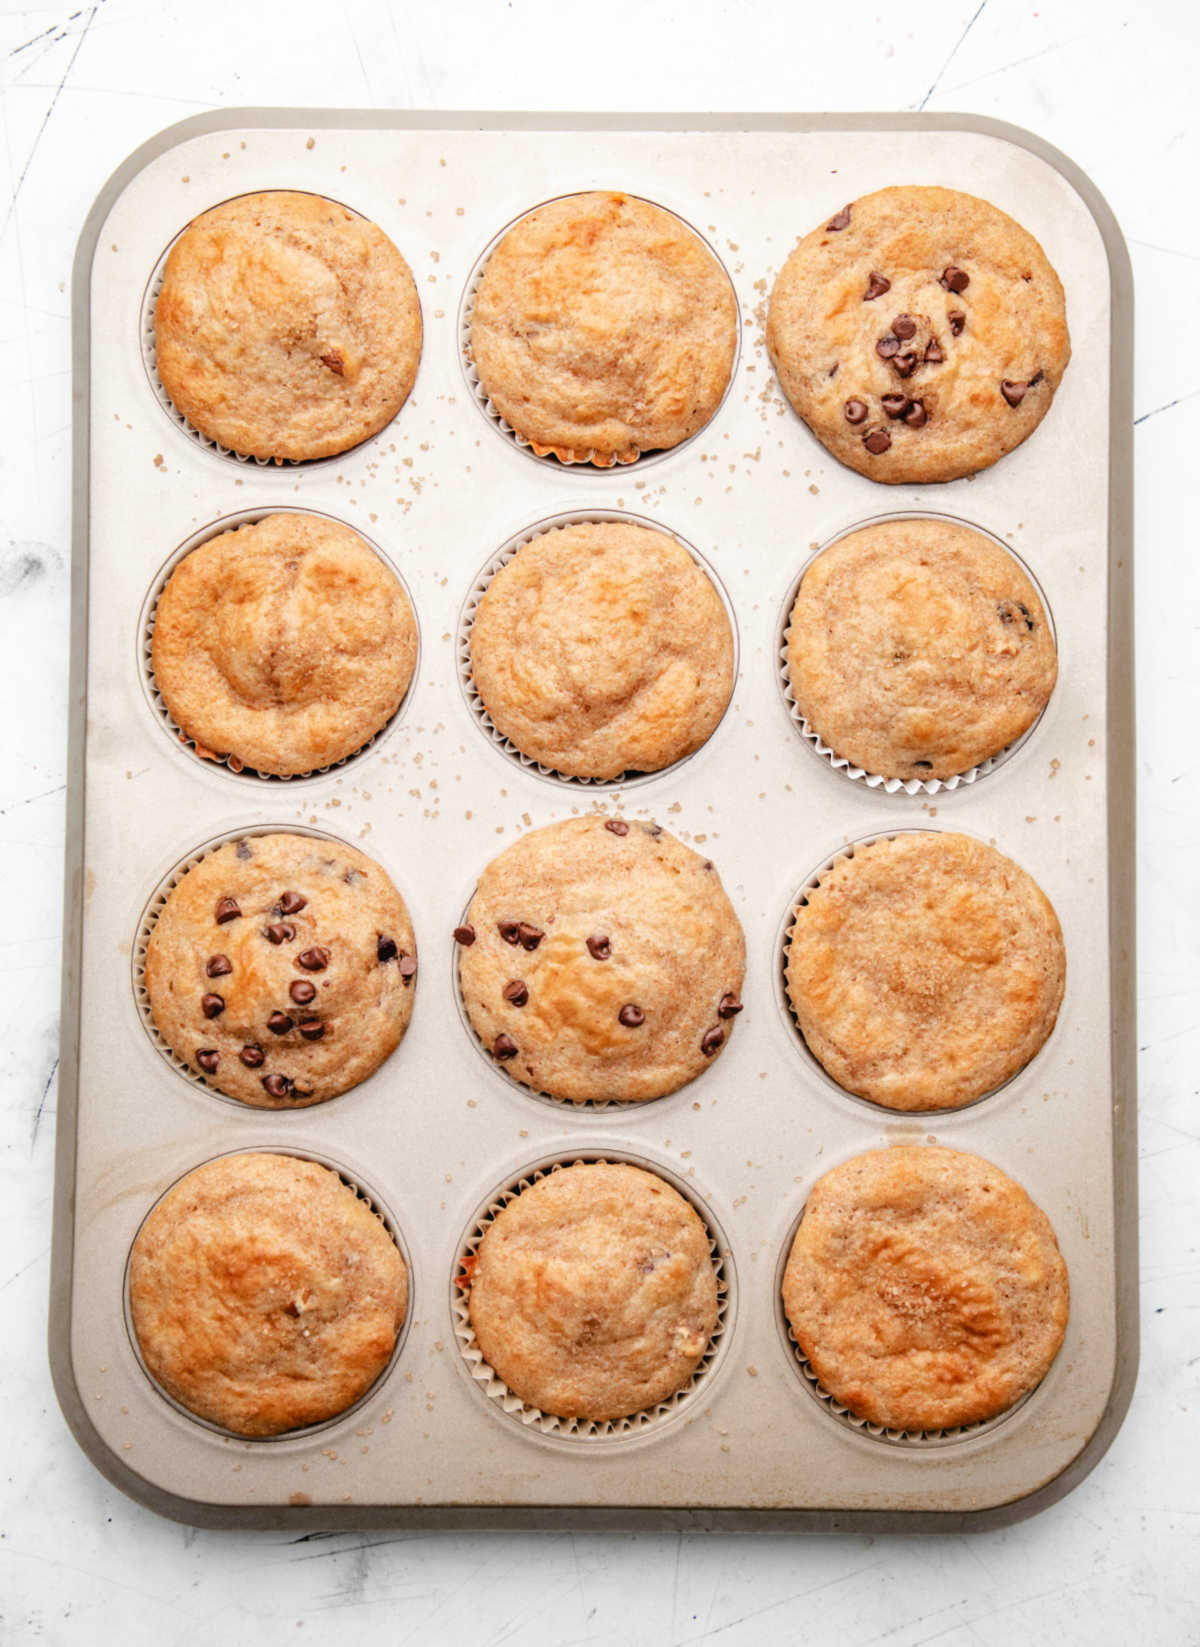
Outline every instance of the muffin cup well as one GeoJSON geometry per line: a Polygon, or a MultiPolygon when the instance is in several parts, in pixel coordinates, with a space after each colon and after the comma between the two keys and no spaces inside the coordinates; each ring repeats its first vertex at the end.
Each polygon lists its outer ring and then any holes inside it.
{"type": "MultiPolygon", "coordinates": [[[[191,224],[186,222],[165,247],[153,269],[143,294],[139,318],[139,339],[141,356],[152,393],[172,424],[194,444],[220,458],[238,465],[255,467],[266,470],[313,469],[341,462],[382,434],[382,429],[340,452],[323,457],[298,460],[289,458],[258,457],[229,448],[201,432],[175,405],[162,382],[158,369],[154,321],[156,305],[164,280],[166,264],[171,250],[191,224]]],[[[213,203],[206,210],[211,210],[262,190],[250,190],[213,203]]],[[[361,220],[365,216],[339,199],[334,203],[361,220]]],[[[317,191],[290,188],[285,192],[317,195],[317,191]]],[[[317,198],[332,199],[329,195],[317,198]]]]}
{"type": "Polygon", "coordinates": [[[998,752],[961,773],[944,778],[904,779],[869,772],[830,747],[801,712],[792,694],[787,656],[791,617],[803,578],[817,558],[837,542],[868,527],[899,520],[925,520],[946,521],[984,535],[1004,551],[1030,580],[1041,601],[1057,649],[1057,637],[1052,610],[1042,585],[1029,567],[1008,544],[980,524],[933,510],[891,511],[856,522],[835,534],[809,555],[785,596],[776,631],[777,679],[787,714],[807,746],[827,764],[845,778],[890,795],[928,796],[970,785],[998,769],[1034,735],[1049,704],[1050,699],[1022,734],[998,752]]]}
{"type": "Polygon", "coordinates": [[[468,275],[460,303],[458,319],[459,354],[466,383],[472,399],[493,427],[510,444],[543,465],[566,471],[601,472],[646,467],[684,449],[715,422],[726,402],[740,365],[743,326],[740,302],[728,270],[711,242],[677,212],[645,197],[629,195],[673,217],[705,247],[725,276],[734,299],[736,332],[735,350],[726,387],[710,418],[694,434],[672,447],[651,449],[626,460],[592,450],[579,450],[565,456],[561,451],[540,446],[517,432],[498,410],[485,391],[476,370],[471,349],[471,326],[478,289],[488,261],[498,244],[518,224],[534,212],[583,191],[570,191],[539,202],[505,224],[482,251],[468,275]]]}
{"type": "Polygon", "coordinates": [[[354,1417],[388,1382],[404,1348],[414,1314],[416,1286],[411,1254],[394,1213],[385,1199],[359,1175],[332,1158],[306,1148],[289,1145],[256,1144],[230,1150],[197,1162],[164,1188],[147,1209],[131,1241],[123,1273],[123,1311],[128,1342],[137,1365],[159,1398],[190,1424],[225,1440],[234,1440],[247,1447],[274,1446],[301,1438],[307,1439],[327,1431],[354,1417]],[[146,1366],[133,1320],[131,1292],[132,1249],[155,1208],[190,1172],[226,1156],[258,1153],[291,1156],[332,1170],[378,1218],[399,1251],[407,1273],[407,1308],[389,1359],[372,1384],[347,1408],[318,1422],[268,1436],[249,1436],[200,1416],[167,1392],[146,1366]]]}
{"type": "Polygon", "coordinates": [[[574,1444],[597,1444],[651,1438],[693,1408],[723,1360],[737,1308],[737,1283],[729,1243],[713,1214],[688,1183],[659,1162],[618,1148],[558,1153],[535,1163],[499,1187],[481,1204],[459,1241],[450,1281],[450,1307],[454,1334],[468,1379],[496,1412],[530,1437],[574,1444]],[[660,1403],[619,1419],[601,1421],[555,1416],[528,1404],[509,1389],[484,1359],[469,1317],[470,1279],[479,1245],[497,1214],[521,1193],[552,1172],[575,1164],[628,1164],[654,1174],[679,1192],[695,1211],[706,1229],[717,1283],[717,1321],[702,1358],[687,1383],[660,1403]]]}
{"type": "MultiPolygon", "coordinates": [[[[794,930],[796,910],[840,861],[853,858],[857,851],[883,840],[891,841],[902,835],[917,833],[941,833],[934,826],[879,831],[857,837],[822,862],[801,884],[789,901],[780,925],[776,948],[777,962],[775,969],[776,993],[781,1012],[802,1055],[812,1070],[829,1089],[843,1100],[863,1107],[877,1116],[884,1116],[896,1121],[936,1118],[944,1122],[995,1098],[1028,1070],[1037,1060],[1053,1037],[1053,1030],[1028,1062],[1017,1069],[998,1085],[963,1104],[923,1110],[894,1108],[848,1090],[838,1083],[809,1047],[788,995],[787,974],[791,938],[794,930]]],[[[969,833],[958,828],[955,833],[969,833]]]]}
{"type": "Polygon", "coordinates": [[[784,1353],[800,1385],[829,1418],[843,1427],[870,1440],[917,1450],[937,1450],[947,1445],[990,1435],[1016,1415],[1033,1397],[1040,1385],[1035,1386],[1002,1412],[972,1423],[953,1427],[909,1430],[885,1426],[857,1416],[821,1384],[812,1365],[796,1340],[783,1304],[783,1282],[788,1260],[806,1208],[802,1208],[791,1225],[775,1266],[774,1281],[774,1311],[784,1353]]]}
{"type": "MultiPolygon", "coordinates": [[[[299,1112],[335,1102],[347,1093],[309,1103],[291,1103],[275,1106],[248,1104],[219,1090],[172,1050],[154,1022],[145,974],[147,947],[169,895],[186,874],[206,857],[228,842],[277,834],[302,835],[329,841],[340,848],[351,845],[331,832],[295,822],[259,823],[226,831],[196,847],[173,866],[159,882],[144,907],[131,948],[131,985],[134,1004],[148,1039],[167,1064],[197,1090],[240,1113],[261,1116],[299,1112]]],[[[419,973],[412,986],[418,987],[419,973]]]]}
{"type": "Polygon", "coordinates": [[[456,670],[462,694],[472,717],[490,742],[521,770],[555,783],[594,791],[633,787],[660,779],[677,772],[697,756],[719,732],[729,711],[739,673],[740,647],[737,623],[729,594],[713,567],[687,539],[657,522],[629,511],[610,509],[563,511],[539,520],[507,539],[478,572],[460,609],[455,638],[456,670]],[[613,523],[641,527],[670,537],[684,549],[714,588],[722,604],[734,642],[730,696],[715,727],[700,747],[669,765],[653,771],[630,769],[612,778],[591,778],[562,773],[529,757],[496,728],[475,685],[472,673],[470,651],[471,630],[478,607],[494,576],[529,543],[559,528],[594,523],[613,523]]]}
{"type": "Polygon", "coordinates": [[[139,679],[150,710],[175,743],[187,751],[206,770],[219,770],[236,778],[274,784],[298,784],[336,772],[381,747],[401,721],[411,701],[421,669],[421,638],[420,621],[410,588],[398,568],[377,543],[358,528],[323,511],[292,504],[245,509],[217,519],[189,536],[160,568],[144,600],[137,628],[137,662],[139,679]],[[417,643],[413,669],[405,695],[390,718],[362,746],[336,761],[304,773],[285,775],[263,772],[242,763],[235,755],[206,751],[186,732],[169,712],[154,674],[152,658],[153,636],[158,602],[169,579],[188,554],[229,531],[257,523],[270,516],[289,513],[316,516],[352,530],[398,581],[413,615],[417,643]]]}

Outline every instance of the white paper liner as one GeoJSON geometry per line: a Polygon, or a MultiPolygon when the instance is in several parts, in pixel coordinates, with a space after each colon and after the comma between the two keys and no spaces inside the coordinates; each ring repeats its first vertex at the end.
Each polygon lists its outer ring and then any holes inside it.
{"type": "Polygon", "coordinates": [[[421,661],[421,639],[420,622],[409,586],[396,566],[375,541],[355,526],[319,510],[288,504],[269,507],[250,508],[225,516],[198,530],[182,543],[159,571],[143,603],[138,630],[138,670],[144,694],[154,716],[163,724],[174,742],[191,754],[205,769],[223,771],[234,777],[272,784],[302,783],[340,770],[380,747],[403,719],[419,677],[421,661]],[[259,771],[227,753],[202,755],[195,739],[185,732],[169,711],[158,686],[152,663],[153,635],[158,601],[172,574],[189,553],[225,533],[281,513],[312,515],[352,530],[398,581],[408,602],[416,631],[416,651],[411,677],[403,698],[390,718],[362,746],[336,761],[304,773],[278,774],[259,771]]]}
{"type": "Polygon", "coordinates": [[[149,941],[169,895],[188,872],[213,851],[228,842],[281,833],[305,835],[329,841],[340,849],[348,844],[332,833],[299,823],[281,822],[270,824],[257,824],[227,831],[205,842],[175,864],[154,890],[143,911],[132,947],[131,962],[131,981],[134,1001],[142,1024],[152,1044],[172,1069],[208,1096],[233,1107],[242,1114],[275,1115],[315,1108],[336,1101],[332,1097],[315,1104],[252,1105],[223,1092],[177,1054],[168,1044],[154,1022],[145,975],[146,955],[149,941]]]}
{"type": "Polygon", "coordinates": [[[158,1195],[140,1222],[127,1255],[123,1277],[123,1307],[127,1336],[134,1359],[155,1393],[189,1424],[247,1447],[269,1446],[324,1433],[350,1420],[378,1392],[391,1375],[401,1355],[414,1315],[415,1280],[411,1257],[399,1225],[387,1202],[359,1176],[329,1156],[304,1148],[287,1145],[257,1144],[226,1151],[192,1165],[158,1195]],[[374,1381],[351,1405],[328,1418],[269,1436],[249,1436],[221,1425],[192,1411],[163,1388],[147,1367],[133,1321],[130,1276],[133,1246],[155,1208],[191,1171],[227,1156],[254,1153],[292,1156],[330,1169],[366,1204],[385,1229],[400,1252],[408,1277],[407,1307],[390,1356],[374,1381]]]}
{"type": "Polygon", "coordinates": [[[1057,649],[1057,635],[1047,595],[1029,566],[1009,545],[985,527],[964,518],[928,510],[892,511],[859,521],[832,536],[807,558],[785,597],[777,629],[777,679],[789,717],[808,747],[842,776],[888,794],[931,795],[969,785],[997,770],[1031,738],[1045,713],[1050,699],[1022,734],[992,756],[961,773],[944,778],[904,779],[869,772],[836,752],[818,734],[796,704],[790,682],[787,655],[791,616],[803,578],[819,555],[853,533],[878,524],[905,519],[947,521],[985,536],[1010,556],[1032,584],[1039,597],[1057,649]]]}
{"type": "MultiPolygon", "coordinates": [[[[995,1097],[1020,1076],[1036,1060],[1046,1043],[1028,1061],[995,1087],[965,1103],[928,1109],[899,1109],[849,1091],[838,1083],[809,1047],[787,991],[787,968],[797,909],[839,862],[853,858],[857,852],[879,841],[890,840],[909,833],[941,833],[934,826],[908,828],[876,832],[856,838],[826,860],[807,877],[790,899],[782,921],[777,942],[776,991],[781,1010],[807,1063],[828,1088],[842,1099],[894,1120],[944,1118],[960,1114],[995,1097]]],[[[953,833],[968,833],[959,829],[953,833]]]]}
{"type": "Polygon", "coordinates": [[[553,782],[594,791],[636,787],[676,773],[697,755],[719,731],[729,711],[739,671],[740,647],[737,623],[729,595],[713,567],[689,541],[662,524],[628,511],[613,509],[565,511],[544,518],[509,538],[477,574],[460,610],[456,633],[455,654],[459,684],[471,715],[490,742],[522,770],[553,782]],[[470,653],[470,634],[478,607],[493,577],[528,544],[554,530],[573,525],[610,522],[641,527],[669,537],[685,550],[715,589],[724,610],[734,642],[730,694],[719,719],[703,745],[668,766],[652,771],[629,769],[612,778],[583,777],[565,773],[530,758],[496,728],[473,681],[470,653]]]}
{"type": "Polygon", "coordinates": [[[789,1231],[776,1265],[775,1284],[775,1311],[780,1334],[788,1360],[804,1389],[830,1419],[855,1433],[876,1441],[916,1449],[933,1449],[988,1434],[1006,1422],[1030,1400],[1037,1387],[1028,1391],[1002,1412],[981,1420],[953,1427],[909,1430],[885,1426],[857,1416],[821,1384],[813,1367],[796,1339],[783,1303],[783,1280],[787,1264],[804,1212],[803,1208],[789,1231]]]}
{"type": "Polygon", "coordinates": [[[467,279],[459,309],[458,329],[460,361],[471,397],[493,427],[511,444],[542,465],[565,471],[605,472],[637,466],[641,470],[686,448],[715,421],[724,406],[737,375],[740,360],[743,329],[741,309],[736,290],[725,264],[709,240],[681,215],[655,201],[630,194],[630,199],[639,199],[674,218],[706,248],[724,274],[734,300],[736,333],[735,350],[725,390],[708,420],[690,436],[671,447],[650,449],[627,459],[592,450],[564,459],[517,432],[489,398],[478,376],[471,349],[471,324],[479,285],[491,254],[510,230],[534,212],[582,190],[540,201],[502,227],[480,254],[467,279]]]}
{"type": "MultiPolygon", "coordinates": [[[[242,466],[253,466],[263,469],[312,469],[342,461],[382,433],[382,429],[339,452],[318,458],[300,459],[252,456],[225,446],[196,428],[175,405],[162,382],[158,369],[154,325],[155,310],[164,279],[166,263],[172,248],[191,224],[184,224],[164,249],[152,272],[143,295],[139,323],[140,352],[153,395],[173,425],[195,444],[221,458],[242,466]]],[[[360,219],[362,215],[340,201],[333,202],[360,219]]],[[[209,210],[244,196],[236,195],[205,209],[209,210]]],[[[288,189],[288,193],[316,193],[312,191],[288,189]]],[[[257,190],[250,193],[274,192],[257,190]]]]}
{"type": "Polygon", "coordinates": [[[629,1152],[607,1150],[575,1152],[544,1160],[493,1193],[464,1233],[459,1243],[450,1282],[450,1304],[457,1343],[472,1384],[493,1408],[526,1434],[581,1443],[622,1441],[656,1432],[691,1408],[720,1361],[736,1313],[737,1287],[729,1244],[712,1214],[687,1183],[656,1162],[629,1152]],[[484,1359],[469,1315],[469,1287],[458,1284],[470,1271],[469,1263],[496,1215],[526,1189],[550,1173],[572,1165],[625,1163],[653,1173],[676,1189],[693,1208],[705,1226],[717,1280],[717,1321],[702,1358],[687,1383],[660,1403],[617,1420],[598,1421],[549,1415],[515,1396],[484,1359]]]}

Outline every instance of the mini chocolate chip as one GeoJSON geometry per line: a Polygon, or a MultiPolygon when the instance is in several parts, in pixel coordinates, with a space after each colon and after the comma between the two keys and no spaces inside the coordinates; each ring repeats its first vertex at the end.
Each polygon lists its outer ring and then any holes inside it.
{"type": "Polygon", "coordinates": [[[645,1015],[642,1009],[633,1003],[628,1003],[619,1008],[618,1019],[623,1026],[631,1028],[639,1027],[644,1023],[645,1015]]]}
{"type": "Polygon", "coordinates": [[[289,991],[290,998],[299,1005],[307,1005],[315,999],[317,993],[315,984],[306,979],[296,979],[290,984],[289,991]]]}
{"type": "Polygon", "coordinates": [[[385,964],[396,958],[398,953],[398,945],[394,939],[385,935],[379,935],[377,942],[377,957],[380,964],[385,964]]]}
{"type": "Polygon", "coordinates": [[[1034,621],[1028,609],[1023,602],[1018,602],[1019,609],[1024,617],[1026,622],[1027,629],[1032,632],[1035,626],[1034,621]]]}
{"type": "Polygon", "coordinates": [[[293,1020],[285,1013],[280,1010],[274,1010],[267,1020],[267,1026],[273,1034],[280,1036],[289,1032],[293,1026],[293,1020]]]}
{"type": "Polygon", "coordinates": [[[828,372],[827,377],[831,379],[836,376],[840,363],[835,362],[828,372]]]}
{"type": "Polygon", "coordinates": [[[231,897],[223,897],[218,899],[215,908],[215,919],[218,924],[225,924],[240,917],[242,912],[236,900],[231,897]]]}
{"type": "Polygon", "coordinates": [[[643,826],[646,834],[652,838],[656,838],[662,835],[663,831],[663,827],[655,823],[648,823],[643,826]]]}
{"type": "Polygon", "coordinates": [[[1028,382],[1028,387],[1033,388],[1042,382],[1044,377],[1044,373],[1040,368],[1028,382]]]}
{"type": "Polygon", "coordinates": [[[611,956],[611,942],[608,936],[603,934],[593,934],[587,938],[586,945],[591,956],[598,961],[608,960],[611,956]]]}
{"type": "Polygon", "coordinates": [[[325,969],[330,959],[330,952],[328,948],[317,945],[309,948],[295,956],[294,964],[308,971],[320,971],[325,969]]]}
{"type": "Polygon", "coordinates": [[[876,342],[876,352],[882,359],[890,359],[898,353],[900,348],[899,339],[887,333],[876,342]]]}
{"type": "Polygon", "coordinates": [[[918,760],[913,763],[915,768],[928,769],[932,769],[933,762],[927,760],[918,760]]]}
{"type": "Polygon", "coordinates": [[[520,923],[514,920],[506,919],[497,923],[499,933],[503,941],[515,948],[520,942],[520,923]]]}
{"type": "Polygon", "coordinates": [[[269,942],[277,946],[294,940],[296,935],[294,926],[287,922],[274,922],[266,928],[265,934],[269,942]]]}
{"type": "Polygon", "coordinates": [[[314,1018],[302,1019],[297,1026],[302,1037],[310,1041],[316,1041],[322,1039],[325,1033],[325,1025],[321,1020],[314,1018]]]}
{"type": "Polygon", "coordinates": [[[344,376],[344,359],[340,351],[333,350],[318,357],[321,361],[330,371],[339,376],[344,376]]]}
{"type": "Polygon", "coordinates": [[[219,1063],[219,1052],[215,1049],[201,1049],[196,1052],[196,1062],[203,1071],[209,1074],[215,1073],[219,1063]]]}
{"type": "Polygon", "coordinates": [[[881,406],[889,418],[896,419],[904,415],[910,404],[908,397],[902,393],[890,393],[881,397],[881,406]]]}
{"type": "Polygon", "coordinates": [[[900,339],[906,341],[915,336],[917,329],[917,322],[909,314],[902,314],[894,319],[892,323],[892,332],[900,339]]]}
{"type": "Polygon", "coordinates": [[[473,945],[476,939],[476,935],[474,927],[468,923],[455,928],[453,934],[455,942],[465,947],[473,945]]]}
{"type": "Polygon", "coordinates": [[[969,284],[970,276],[961,268],[951,265],[945,268],[939,282],[945,290],[957,293],[963,292],[969,284]]]}
{"type": "Polygon", "coordinates": [[[248,842],[244,839],[238,841],[235,848],[235,855],[242,860],[249,860],[252,856],[252,851],[248,842]]]}
{"type": "Polygon", "coordinates": [[[924,427],[927,421],[927,413],[923,402],[919,400],[913,400],[904,415],[904,421],[907,426],[916,429],[924,427]]]}
{"type": "Polygon", "coordinates": [[[292,915],[305,908],[308,901],[305,897],[293,891],[285,891],[281,896],[279,902],[280,912],[284,915],[292,915]]]}
{"type": "Polygon", "coordinates": [[[502,992],[503,998],[512,1005],[519,1008],[527,1004],[529,997],[528,987],[523,979],[514,979],[506,983],[502,992]]]}
{"type": "Polygon", "coordinates": [[[275,1099],[282,1099],[287,1096],[292,1084],[285,1076],[279,1073],[272,1073],[262,1078],[262,1085],[269,1096],[275,1099]]]}
{"type": "Polygon", "coordinates": [[[966,314],[962,311],[955,310],[948,313],[948,319],[951,329],[952,335],[956,337],[962,334],[966,323],[966,314]]]}
{"type": "Polygon", "coordinates": [[[628,834],[629,826],[627,822],[622,819],[616,818],[606,820],[604,827],[613,834],[622,837],[628,834]]]}
{"type": "Polygon", "coordinates": [[[517,1045],[507,1034],[501,1033],[495,1038],[492,1049],[494,1057],[499,1060],[506,1060],[515,1057],[519,1051],[517,1045]]]}
{"type": "Polygon", "coordinates": [[[892,358],[891,365],[900,377],[906,378],[912,374],[918,363],[915,352],[905,351],[892,358]]]}
{"type": "Polygon", "coordinates": [[[935,336],[928,344],[923,355],[924,364],[938,364],[943,362],[945,357],[939,341],[935,336]]]}
{"type": "Polygon", "coordinates": [[[1002,622],[1006,625],[1011,626],[1023,621],[1028,632],[1032,632],[1035,627],[1033,618],[1025,604],[1020,602],[1003,601],[997,605],[997,610],[1002,622]],[[1021,615],[1019,620],[1017,615],[1018,610],[1021,615]]]}
{"type": "Polygon", "coordinates": [[[701,1050],[704,1055],[711,1057],[718,1051],[725,1041],[725,1031],[718,1026],[714,1026],[705,1032],[701,1042],[701,1050]]]}
{"type": "Polygon", "coordinates": [[[856,397],[846,400],[844,407],[844,418],[851,425],[861,424],[866,418],[868,414],[868,408],[865,402],[856,397]]]}
{"type": "Polygon", "coordinates": [[[248,1068],[256,1068],[261,1066],[265,1059],[265,1054],[261,1046],[257,1044],[247,1044],[241,1050],[239,1054],[240,1061],[248,1068]]]}
{"type": "Polygon", "coordinates": [[[221,995],[214,993],[205,993],[202,998],[201,1004],[204,1017],[210,1020],[220,1015],[225,1009],[225,1001],[221,995]]]}
{"type": "Polygon", "coordinates": [[[218,953],[210,956],[206,964],[206,973],[209,978],[214,978],[227,975],[232,972],[232,963],[226,955],[218,953]]]}
{"type": "Polygon", "coordinates": [[[530,952],[536,950],[545,935],[544,931],[535,927],[528,923],[520,922],[518,928],[518,934],[521,947],[530,952]]]}
{"type": "Polygon", "coordinates": [[[417,959],[406,952],[401,954],[398,964],[398,969],[403,982],[406,987],[417,972],[417,959]]]}
{"type": "Polygon", "coordinates": [[[721,999],[718,1008],[718,1016],[724,1019],[728,1019],[740,1013],[743,1009],[743,1004],[740,998],[734,993],[726,993],[721,999]]]}
{"type": "Polygon", "coordinates": [[[874,455],[880,455],[888,450],[891,444],[891,434],[885,429],[877,429],[870,432],[864,439],[863,443],[866,449],[874,455]]]}
{"type": "Polygon", "coordinates": [[[851,217],[851,206],[847,205],[841,209],[826,226],[829,231],[841,231],[850,225],[851,217]]]}
{"type": "Polygon", "coordinates": [[[864,295],[863,301],[874,301],[891,289],[891,282],[880,274],[872,271],[870,275],[868,287],[864,295]]]}
{"type": "Polygon", "coordinates": [[[1029,383],[1009,380],[1001,380],[1001,392],[1005,400],[1010,407],[1015,409],[1022,401],[1029,388],[1029,383]]]}
{"type": "MultiPolygon", "coordinates": [[[[350,867],[345,873],[342,878],[345,884],[349,885],[353,885],[356,879],[360,877],[362,872],[350,867]]],[[[334,860],[328,860],[332,863],[334,860]]]]}
{"type": "Polygon", "coordinates": [[[702,867],[705,871],[711,872],[714,868],[714,864],[712,860],[704,860],[702,867]]]}

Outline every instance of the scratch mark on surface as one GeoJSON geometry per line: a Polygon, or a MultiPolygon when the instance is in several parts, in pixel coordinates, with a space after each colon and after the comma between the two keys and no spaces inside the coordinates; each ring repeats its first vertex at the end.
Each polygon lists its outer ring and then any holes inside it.
{"type": "Polygon", "coordinates": [[[0,817],[8,816],[11,812],[63,792],[66,787],[65,783],[56,786],[52,789],[18,801],[13,802],[0,810],[0,817]]]}
{"type": "Polygon", "coordinates": [[[39,1130],[49,1090],[59,1066],[59,1058],[56,1054],[51,1069],[45,1082],[34,1120],[31,1138],[31,1149],[36,1143],[39,1130]]]}
{"type": "Polygon", "coordinates": [[[918,106],[918,110],[924,110],[927,104],[976,23],[988,4],[988,0],[980,0],[980,4],[971,18],[918,106]]]}
{"type": "Polygon", "coordinates": [[[1047,55],[1056,53],[1087,38],[1084,33],[1045,47],[1038,51],[1012,61],[965,82],[960,82],[945,88],[944,95],[954,95],[961,91],[978,85],[1018,67],[1023,66],[1047,55]]]}
{"type": "Polygon", "coordinates": [[[97,0],[89,9],[84,24],[65,70],[54,92],[12,194],[3,224],[0,228],[0,238],[7,232],[20,194],[49,122],[101,5],[106,1],[97,0]]]}
{"type": "Polygon", "coordinates": [[[1177,398],[1135,418],[1134,423],[1135,427],[1160,413],[1178,406],[1195,398],[1200,394],[1200,388],[1177,398]]]}

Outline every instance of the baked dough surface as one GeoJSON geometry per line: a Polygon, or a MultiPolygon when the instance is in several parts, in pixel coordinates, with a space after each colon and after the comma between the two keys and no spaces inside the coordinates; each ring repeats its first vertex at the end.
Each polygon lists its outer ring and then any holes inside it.
{"type": "Polygon", "coordinates": [[[824,1388],[860,1418],[890,1428],[918,1431],[966,1425],[1002,1413],[1042,1380],[1060,1349],[1069,1315],[1068,1274],[1048,1219],[1022,1188],[986,1159],[941,1147],[900,1146],[859,1155],[821,1177],[809,1197],[786,1267],[783,1285],[784,1308],[794,1335],[824,1388]]]}
{"type": "Polygon", "coordinates": [[[651,1172],[621,1163],[564,1166],[534,1183],[498,1212],[478,1248],[469,1295],[470,1319],[485,1359],[510,1390],[543,1413],[600,1421],[616,1419],[656,1405],[689,1382],[718,1324],[718,1294],[708,1235],[695,1210],[673,1187],[651,1172]]]}

